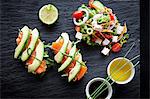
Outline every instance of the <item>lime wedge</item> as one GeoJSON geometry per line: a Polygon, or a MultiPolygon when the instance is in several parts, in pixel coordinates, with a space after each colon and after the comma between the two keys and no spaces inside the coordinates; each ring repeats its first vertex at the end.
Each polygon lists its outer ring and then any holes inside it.
{"type": "Polygon", "coordinates": [[[44,23],[49,25],[54,23],[58,18],[58,10],[54,5],[50,4],[46,5],[44,5],[39,11],[39,19],[44,23]]]}

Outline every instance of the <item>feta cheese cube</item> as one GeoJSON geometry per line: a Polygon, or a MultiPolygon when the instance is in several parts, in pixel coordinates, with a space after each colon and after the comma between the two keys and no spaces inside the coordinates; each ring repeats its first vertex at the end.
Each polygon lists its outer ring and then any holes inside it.
{"type": "Polygon", "coordinates": [[[107,45],[111,42],[107,39],[106,39],[101,43],[105,46],[107,45]]]}
{"type": "Polygon", "coordinates": [[[102,26],[97,24],[95,24],[93,28],[93,29],[97,31],[101,31],[102,30],[102,26]]]}
{"type": "Polygon", "coordinates": [[[110,49],[109,49],[105,47],[104,47],[102,51],[100,52],[105,55],[109,55],[110,49]]]}
{"type": "Polygon", "coordinates": [[[124,27],[119,25],[117,28],[117,34],[121,34],[124,28],[124,27]]]}
{"type": "Polygon", "coordinates": [[[75,36],[77,39],[81,40],[82,38],[82,33],[78,32],[77,32],[75,36]]]}
{"type": "Polygon", "coordinates": [[[85,22],[89,19],[86,17],[84,17],[83,20],[85,22]]]}
{"type": "Polygon", "coordinates": [[[118,36],[113,36],[112,41],[113,42],[117,42],[118,40],[118,36]]]}

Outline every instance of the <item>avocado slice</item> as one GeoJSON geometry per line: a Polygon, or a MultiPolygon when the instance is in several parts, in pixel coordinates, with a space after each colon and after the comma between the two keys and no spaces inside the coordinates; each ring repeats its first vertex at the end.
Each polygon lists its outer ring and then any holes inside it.
{"type": "Polygon", "coordinates": [[[69,56],[72,56],[70,57],[68,57],[64,63],[59,67],[58,72],[63,71],[68,65],[69,67],[69,65],[72,61],[73,59],[71,57],[74,57],[76,52],[76,44],[74,44],[69,53],[69,56]]]}
{"type": "Polygon", "coordinates": [[[79,57],[78,62],[76,61],[76,64],[73,69],[69,72],[68,82],[69,82],[74,79],[78,73],[80,71],[81,65],[80,63],[82,62],[82,57],[81,54],[79,54],[81,56],[79,57]],[[80,62],[80,63],[79,63],[80,62]]]}
{"type": "Polygon", "coordinates": [[[103,11],[105,10],[104,5],[99,1],[94,1],[93,4],[96,8],[95,8],[98,12],[103,11]]]}
{"type": "Polygon", "coordinates": [[[36,28],[31,32],[32,36],[30,43],[28,47],[22,54],[21,59],[22,61],[26,61],[28,58],[32,53],[35,47],[37,41],[39,37],[39,33],[37,29],[36,28]]]}
{"type": "Polygon", "coordinates": [[[24,26],[21,30],[23,34],[23,36],[20,43],[19,44],[16,48],[15,51],[14,58],[17,58],[23,49],[26,43],[26,42],[28,39],[30,35],[29,28],[26,26],[24,26]]]}
{"type": "MultiPolygon", "coordinates": [[[[34,59],[32,64],[28,65],[28,72],[30,72],[34,73],[34,71],[40,66],[42,59],[43,61],[44,51],[44,46],[43,42],[40,41],[35,50],[36,53],[35,58],[36,59],[34,59]]],[[[32,56],[31,55],[31,57],[32,57],[32,56]]]]}
{"type": "Polygon", "coordinates": [[[68,45],[69,39],[69,37],[67,33],[62,33],[61,36],[64,40],[64,42],[59,52],[54,56],[54,60],[58,63],[60,63],[62,61],[64,54],[62,53],[65,53],[68,45]]]}

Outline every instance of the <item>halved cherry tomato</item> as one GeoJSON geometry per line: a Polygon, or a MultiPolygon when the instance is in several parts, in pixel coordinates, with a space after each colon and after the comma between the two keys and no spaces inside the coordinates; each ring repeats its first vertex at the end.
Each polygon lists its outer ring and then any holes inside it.
{"type": "Polygon", "coordinates": [[[104,34],[105,38],[110,39],[112,38],[112,35],[104,34]]]}
{"type": "Polygon", "coordinates": [[[120,43],[117,43],[112,46],[112,51],[115,52],[119,52],[120,51],[122,46],[121,45],[120,43]]]}
{"type": "Polygon", "coordinates": [[[77,20],[82,18],[83,16],[83,12],[81,11],[75,11],[72,16],[72,17],[77,19],[77,20]]]}

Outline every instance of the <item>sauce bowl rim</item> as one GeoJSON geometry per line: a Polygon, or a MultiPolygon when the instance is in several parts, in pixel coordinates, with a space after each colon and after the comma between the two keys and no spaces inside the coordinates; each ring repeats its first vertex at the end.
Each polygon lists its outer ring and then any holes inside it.
{"type": "Polygon", "coordinates": [[[92,79],[91,79],[86,86],[85,93],[86,91],[86,95],[88,99],[92,99],[92,97],[91,97],[89,92],[89,88],[91,84],[97,81],[101,81],[104,82],[105,81],[107,86],[109,86],[108,89],[108,94],[106,98],[104,99],[110,99],[112,97],[112,93],[113,93],[112,87],[108,81],[103,78],[97,77],[92,79]]]}
{"type": "Polygon", "coordinates": [[[118,84],[126,84],[130,82],[133,78],[135,74],[135,68],[132,66],[134,66],[132,62],[129,62],[130,65],[132,69],[131,70],[131,74],[129,78],[127,80],[123,81],[117,81],[113,79],[110,75],[110,67],[113,62],[119,59],[125,59],[127,61],[131,61],[128,59],[123,57],[119,57],[114,59],[109,63],[109,64],[107,68],[107,74],[110,78],[111,80],[118,84]]]}

